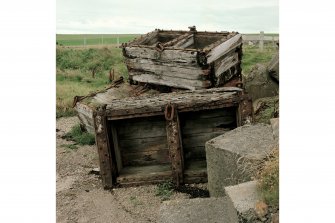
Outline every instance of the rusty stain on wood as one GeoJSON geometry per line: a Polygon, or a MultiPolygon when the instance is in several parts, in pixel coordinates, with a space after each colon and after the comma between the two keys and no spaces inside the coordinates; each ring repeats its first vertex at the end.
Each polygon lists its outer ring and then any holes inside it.
{"type": "Polygon", "coordinates": [[[172,104],[167,104],[165,108],[166,127],[168,147],[169,149],[169,154],[171,162],[171,166],[172,170],[173,180],[178,188],[180,184],[183,184],[183,171],[184,167],[183,152],[181,135],[180,124],[178,114],[176,107],[172,104]]]}

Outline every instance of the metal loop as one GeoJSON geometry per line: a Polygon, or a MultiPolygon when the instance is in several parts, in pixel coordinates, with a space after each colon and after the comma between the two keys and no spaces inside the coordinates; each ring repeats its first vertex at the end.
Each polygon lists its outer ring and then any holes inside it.
{"type": "Polygon", "coordinates": [[[173,120],[174,116],[175,109],[174,105],[171,105],[170,103],[165,106],[164,116],[165,114],[165,119],[169,121],[173,120]]]}

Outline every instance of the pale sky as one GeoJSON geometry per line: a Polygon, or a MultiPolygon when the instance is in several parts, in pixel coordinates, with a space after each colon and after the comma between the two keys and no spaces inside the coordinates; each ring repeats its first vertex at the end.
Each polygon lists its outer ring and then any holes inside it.
{"type": "Polygon", "coordinates": [[[56,20],[57,24],[56,31],[57,34],[78,34],[85,33],[89,34],[112,33],[120,34],[125,33],[147,33],[157,28],[161,29],[188,30],[188,26],[196,25],[198,31],[237,31],[241,33],[257,33],[260,31],[267,33],[279,33],[279,0],[173,0],[141,0],[137,1],[133,0],[56,0],[56,20]]]}

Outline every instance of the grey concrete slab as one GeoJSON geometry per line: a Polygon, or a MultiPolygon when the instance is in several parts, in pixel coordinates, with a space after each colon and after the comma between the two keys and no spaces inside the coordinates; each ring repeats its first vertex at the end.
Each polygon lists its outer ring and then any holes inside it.
{"type": "Polygon", "coordinates": [[[231,200],[234,206],[239,213],[244,213],[250,210],[250,209],[254,209],[257,202],[261,200],[261,195],[257,189],[257,181],[251,181],[247,182],[236,185],[225,187],[225,190],[226,194],[231,200]]]}
{"type": "Polygon", "coordinates": [[[276,140],[279,140],[279,118],[272,118],[274,119],[270,119],[270,121],[272,129],[273,135],[276,140]]]}
{"type": "Polygon", "coordinates": [[[160,209],[159,223],[223,223],[237,223],[238,221],[237,213],[231,201],[228,197],[223,197],[221,198],[199,198],[183,200],[176,200],[163,202],[160,209]]]}
{"type": "Polygon", "coordinates": [[[208,177],[208,186],[211,197],[218,197],[226,195],[223,187],[237,184],[251,180],[259,163],[265,158],[274,147],[276,142],[273,137],[271,125],[261,124],[254,125],[250,125],[242,126],[206,142],[205,146],[206,148],[207,171],[208,177]]]}

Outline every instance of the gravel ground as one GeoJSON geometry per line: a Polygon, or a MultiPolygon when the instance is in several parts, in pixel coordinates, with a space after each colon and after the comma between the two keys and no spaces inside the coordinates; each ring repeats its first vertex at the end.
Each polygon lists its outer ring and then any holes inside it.
{"type": "MultiPolygon", "coordinates": [[[[162,202],[161,197],[155,196],[156,190],[156,185],[150,185],[137,187],[121,188],[117,188],[110,191],[103,190],[100,177],[89,172],[93,169],[99,167],[97,154],[95,146],[81,146],[76,150],[71,150],[63,145],[74,143],[60,138],[70,130],[73,125],[80,123],[77,117],[57,119],[56,131],[57,143],[57,148],[56,152],[57,160],[57,188],[56,192],[57,204],[57,222],[102,222],[106,223],[111,222],[115,223],[156,222],[158,218],[159,207],[162,202]]],[[[191,195],[175,191],[169,200],[184,199],[189,199],[191,195]]],[[[188,185],[194,187],[198,187],[206,190],[207,184],[199,185],[188,185]]]]}

